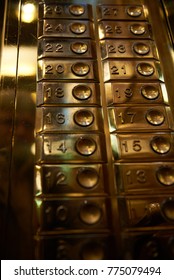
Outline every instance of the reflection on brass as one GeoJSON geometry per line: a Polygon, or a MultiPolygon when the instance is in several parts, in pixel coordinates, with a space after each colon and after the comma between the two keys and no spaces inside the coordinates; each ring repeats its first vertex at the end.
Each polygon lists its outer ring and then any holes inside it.
{"type": "Polygon", "coordinates": [[[88,64],[86,63],[77,63],[72,65],[72,70],[75,75],[80,76],[84,76],[88,74],[90,70],[90,68],[88,64]]]}
{"type": "Polygon", "coordinates": [[[127,8],[127,12],[129,16],[130,15],[132,17],[139,17],[142,13],[142,8],[138,6],[131,6],[127,8]]]}
{"type": "Polygon", "coordinates": [[[144,25],[143,24],[139,24],[135,23],[137,24],[133,24],[130,26],[130,30],[133,34],[137,35],[141,35],[144,34],[146,30],[144,25]]]}
{"type": "Polygon", "coordinates": [[[162,154],[165,154],[169,152],[171,147],[171,143],[166,138],[162,136],[156,136],[158,137],[154,137],[153,140],[152,139],[150,143],[152,148],[156,153],[162,154]]]}
{"type": "Polygon", "coordinates": [[[92,93],[91,88],[89,86],[85,85],[79,85],[75,87],[74,87],[73,91],[73,95],[76,99],[81,100],[85,100],[90,98],[92,93]]]}
{"type": "Polygon", "coordinates": [[[149,45],[146,45],[148,44],[137,42],[139,43],[134,44],[133,48],[135,52],[141,55],[145,55],[149,53],[150,49],[149,45]]]}
{"type": "Polygon", "coordinates": [[[71,23],[70,29],[73,33],[77,34],[81,34],[85,32],[86,30],[86,25],[82,23],[77,22],[72,24],[71,23]]]}
{"type": "Polygon", "coordinates": [[[174,198],[172,197],[169,198],[165,200],[161,203],[161,211],[164,218],[169,222],[174,222],[174,198]]]}
{"type": "Polygon", "coordinates": [[[80,54],[84,54],[88,49],[88,45],[82,42],[76,42],[71,44],[71,48],[74,53],[80,54]]]}
{"type": "Polygon", "coordinates": [[[80,5],[71,5],[69,8],[70,13],[76,16],[80,16],[80,15],[84,14],[85,10],[84,6],[80,5]]]}
{"type": "Polygon", "coordinates": [[[89,168],[85,168],[81,170],[80,170],[77,176],[77,179],[81,186],[89,189],[95,187],[98,182],[99,179],[98,174],[95,169],[89,168]]]}
{"type": "Polygon", "coordinates": [[[88,110],[80,110],[76,112],[74,116],[74,119],[77,124],[81,126],[88,126],[92,124],[94,119],[94,117],[92,113],[88,110]]]}
{"type": "Polygon", "coordinates": [[[80,211],[80,217],[83,222],[90,225],[97,223],[100,219],[102,215],[101,209],[99,208],[97,204],[94,204],[86,202],[81,208],[80,211]]]}
{"type": "Polygon", "coordinates": [[[159,90],[154,86],[150,85],[146,85],[142,87],[141,92],[144,97],[151,100],[156,99],[159,95],[159,90]]]}
{"type": "Polygon", "coordinates": [[[155,71],[153,66],[151,64],[145,63],[140,63],[139,65],[138,63],[137,70],[141,75],[146,76],[151,76],[154,72],[155,71]]]}
{"type": "Polygon", "coordinates": [[[160,125],[164,122],[165,118],[162,112],[154,109],[153,109],[151,110],[150,110],[147,112],[146,117],[147,121],[153,125],[160,125]]]}
{"type": "Polygon", "coordinates": [[[93,139],[88,137],[83,137],[85,138],[80,138],[76,143],[76,148],[79,153],[85,156],[87,156],[91,155],[95,152],[96,148],[97,148],[96,143],[93,139]]]}
{"type": "Polygon", "coordinates": [[[169,166],[162,166],[162,167],[158,169],[156,174],[157,178],[162,184],[166,186],[170,186],[174,185],[174,168],[169,166]]]}
{"type": "Polygon", "coordinates": [[[123,0],[97,1],[87,0],[85,4],[78,1],[34,1],[2,0],[0,23],[4,23],[1,33],[0,55],[1,59],[0,126],[0,176],[1,180],[0,197],[0,213],[2,217],[2,225],[0,243],[3,254],[2,259],[87,259],[92,260],[103,259],[173,259],[174,221],[174,155],[173,92],[174,84],[172,9],[172,1],[127,0],[126,5],[123,0]]]}

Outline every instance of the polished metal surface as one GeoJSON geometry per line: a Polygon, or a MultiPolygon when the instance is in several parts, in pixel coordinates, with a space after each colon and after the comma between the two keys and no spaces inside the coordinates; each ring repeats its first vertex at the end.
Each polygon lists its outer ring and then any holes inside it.
{"type": "Polygon", "coordinates": [[[1,179],[0,194],[0,210],[2,230],[1,245],[2,258],[9,259],[126,259],[173,259],[174,233],[174,195],[173,191],[174,181],[174,128],[173,124],[174,108],[173,90],[174,86],[173,15],[173,1],[157,0],[153,1],[147,0],[89,0],[82,4],[80,0],[58,1],[39,0],[41,1],[7,0],[3,2],[1,26],[1,83],[0,102],[1,120],[0,175],[1,179]]]}

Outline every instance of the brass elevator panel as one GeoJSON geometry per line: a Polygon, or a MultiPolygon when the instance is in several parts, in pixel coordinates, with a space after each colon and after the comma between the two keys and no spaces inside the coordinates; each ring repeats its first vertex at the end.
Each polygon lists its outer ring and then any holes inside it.
{"type": "Polygon", "coordinates": [[[2,179],[1,195],[2,239],[3,258],[11,259],[98,259],[174,259],[174,251],[174,108],[173,90],[174,84],[173,20],[174,4],[170,10],[170,17],[167,12],[169,7],[166,1],[133,0],[89,1],[29,1],[6,1],[4,9],[4,23],[1,56],[1,86],[0,107],[3,114],[2,121],[6,126],[2,148],[2,166],[0,172],[2,179]]]}

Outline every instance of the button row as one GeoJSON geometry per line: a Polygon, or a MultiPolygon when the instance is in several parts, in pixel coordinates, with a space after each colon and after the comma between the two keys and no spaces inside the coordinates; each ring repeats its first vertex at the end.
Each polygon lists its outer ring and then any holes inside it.
{"type": "Polygon", "coordinates": [[[45,4],[39,4],[39,18],[44,18],[63,19],[75,19],[80,18],[80,20],[83,19],[88,19],[92,20],[92,9],[91,5],[85,4],[65,4],[67,3],[61,4],[62,3],[54,4],[50,3],[46,1],[45,0],[45,4]]]}
{"type": "Polygon", "coordinates": [[[99,23],[99,39],[111,38],[120,39],[135,39],[139,38],[146,39],[152,39],[151,27],[150,26],[147,22],[141,22],[135,23],[133,20],[133,22],[113,21],[103,21],[99,23]]]}
{"type": "Polygon", "coordinates": [[[38,81],[43,80],[41,79],[52,80],[58,80],[65,79],[63,80],[76,79],[81,79],[98,80],[98,76],[97,63],[94,61],[89,60],[86,62],[70,60],[67,61],[63,60],[59,60],[52,58],[48,59],[47,57],[47,59],[39,60],[38,63],[38,81]]]}
{"type": "Polygon", "coordinates": [[[147,163],[137,163],[139,164],[134,163],[130,164],[126,163],[120,163],[122,164],[116,163],[115,166],[115,174],[118,184],[118,190],[120,193],[141,194],[146,194],[150,192],[153,194],[155,193],[172,192],[174,187],[174,164],[170,162],[149,162],[147,163]]]}
{"type": "Polygon", "coordinates": [[[101,104],[99,92],[99,84],[97,83],[82,83],[68,82],[68,83],[57,81],[59,82],[53,82],[50,81],[46,82],[41,82],[37,84],[37,105],[48,104],[62,105],[65,104],[73,105],[96,106],[101,106],[101,104]]]}
{"type": "Polygon", "coordinates": [[[152,229],[154,230],[148,231],[135,232],[130,234],[125,234],[123,237],[123,249],[124,253],[130,257],[131,259],[138,260],[170,260],[168,259],[173,260],[174,258],[174,237],[173,230],[159,230],[152,229]]]}
{"type": "Polygon", "coordinates": [[[139,20],[143,20],[145,19],[145,15],[142,6],[138,5],[134,6],[126,5],[98,5],[97,8],[97,12],[98,20],[108,20],[106,19],[113,20],[132,20],[130,19],[139,20]]]}
{"type": "Polygon", "coordinates": [[[38,196],[51,195],[49,196],[55,195],[74,196],[75,193],[77,197],[83,194],[88,195],[95,195],[102,196],[106,195],[107,190],[105,183],[107,175],[107,166],[103,164],[84,164],[86,165],[81,164],[77,165],[71,164],[57,164],[55,165],[46,164],[42,165],[37,165],[35,169],[36,179],[37,177],[35,188],[35,195],[38,196]]]}
{"type": "Polygon", "coordinates": [[[105,83],[105,92],[107,92],[106,97],[108,106],[114,106],[123,104],[126,105],[131,105],[140,104],[145,105],[164,104],[168,104],[168,102],[165,85],[163,83],[155,82],[141,83],[135,82],[137,83],[133,82],[132,81],[128,83],[124,81],[124,83],[116,82],[109,83],[105,83]]]}
{"type": "Polygon", "coordinates": [[[161,196],[157,195],[159,196],[145,196],[127,197],[123,198],[124,202],[120,200],[120,206],[119,204],[120,210],[121,211],[123,211],[121,208],[124,204],[124,212],[126,207],[126,213],[127,211],[126,216],[127,215],[125,220],[122,220],[122,226],[136,227],[140,227],[159,226],[166,229],[167,226],[173,226],[174,224],[174,197],[165,195],[161,196]]]}
{"type": "Polygon", "coordinates": [[[78,38],[76,37],[83,38],[94,38],[93,27],[93,23],[89,21],[86,20],[82,22],[82,21],[62,20],[48,19],[44,19],[46,20],[41,20],[39,21],[39,25],[38,36],[41,37],[51,37],[68,38],[78,38]]]}
{"type": "Polygon", "coordinates": [[[105,139],[104,134],[94,134],[90,133],[89,136],[86,132],[86,134],[44,134],[36,136],[36,161],[39,163],[62,163],[66,162],[66,163],[70,162],[72,163],[77,162],[81,163],[88,162],[93,162],[97,163],[102,162],[106,162],[105,145],[105,139]]]}
{"type": "Polygon", "coordinates": [[[114,237],[109,235],[103,234],[95,234],[97,233],[90,234],[74,235],[70,233],[69,235],[50,236],[40,236],[39,242],[36,236],[36,242],[38,242],[37,259],[62,260],[80,260],[78,259],[87,260],[108,260],[115,259],[115,242],[114,237]]]}
{"type": "Polygon", "coordinates": [[[36,117],[37,120],[36,125],[36,132],[66,132],[68,131],[73,133],[74,131],[76,132],[80,132],[84,131],[88,132],[97,131],[101,132],[103,131],[103,127],[102,116],[101,108],[90,107],[86,108],[74,107],[68,108],[70,107],[39,107],[41,108],[37,108],[36,117]]]}
{"type": "Polygon", "coordinates": [[[40,39],[38,43],[38,58],[48,57],[73,58],[83,57],[84,58],[95,58],[96,56],[94,44],[95,44],[94,41],[87,39],[73,39],[65,40],[57,38],[43,38],[45,39],[40,39]]]}
{"type": "Polygon", "coordinates": [[[97,229],[98,231],[103,230],[109,227],[107,219],[107,213],[109,210],[108,200],[101,198],[96,199],[95,198],[81,199],[83,198],[60,199],[47,199],[42,200],[36,197],[35,201],[37,208],[36,208],[38,220],[38,230],[54,230],[67,231],[75,229],[80,232],[84,229],[97,229]]]}
{"type": "Polygon", "coordinates": [[[158,61],[154,61],[148,60],[144,61],[136,60],[138,61],[132,60],[134,61],[126,60],[119,60],[117,61],[115,60],[108,59],[103,62],[104,80],[106,82],[111,80],[115,80],[122,79],[120,80],[133,79],[133,80],[140,79],[144,79],[159,80],[163,81],[163,77],[161,71],[160,66],[158,61]]]}
{"type": "Polygon", "coordinates": [[[124,134],[118,133],[120,134],[111,134],[111,140],[113,151],[114,159],[126,162],[136,161],[141,161],[148,162],[146,161],[166,160],[172,160],[174,155],[174,149],[173,145],[174,137],[173,133],[166,133],[160,132],[162,133],[140,133],[124,134]]]}
{"type": "Polygon", "coordinates": [[[123,39],[125,40],[118,40],[111,39],[109,40],[101,40],[100,43],[101,53],[102,59],[111,58],[140,58],[144,57],[149,58],[158,58],[158,57],[154,42],[150,40],[142,40],[144,41],[136,40],[132,40],[134,41],[123,39]]]}
{"type": "Polygon", "coordinates": [[[172,115],[171,111],[169,107],[160,106],[152,107],[134,106],[130,106],[132,107],[119,107],[109,108],[108,111],[109,120],[110,132],[113,132],[117,130],[122,131],[132,132],[133,131],[153,130],[159,131],[160,128],[161,132],[163,130],[171,130],[173,127],[172,122],[169,120],[172,120],[172,115]]]}

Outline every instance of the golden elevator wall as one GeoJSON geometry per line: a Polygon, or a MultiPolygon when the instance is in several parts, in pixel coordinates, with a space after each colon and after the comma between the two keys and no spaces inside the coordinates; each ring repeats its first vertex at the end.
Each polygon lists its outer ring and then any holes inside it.
{"type": "Polygon", "coordinates": [[[2,258],[13,259],[174,259],[174,197],[173,192],[174,180],[173,87],[174,60],[173,49],[173,1],[126,0],[102,1],[26,1],[9,1],[4,1],[1,56],[1,85],[0,102],[1,122],[0,173],[1,179],[0,194],[2,258]]]}

